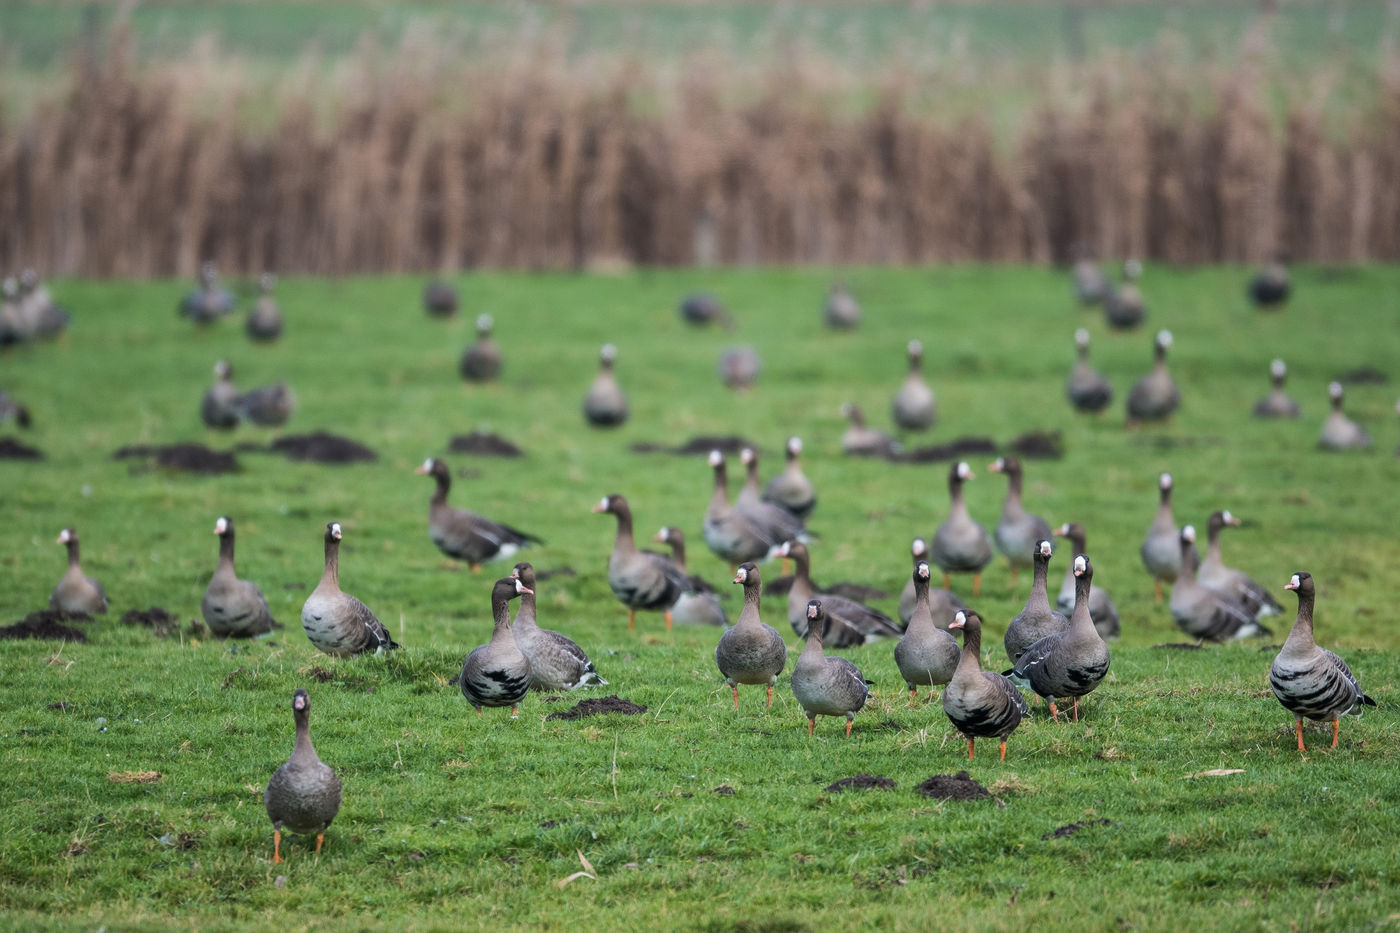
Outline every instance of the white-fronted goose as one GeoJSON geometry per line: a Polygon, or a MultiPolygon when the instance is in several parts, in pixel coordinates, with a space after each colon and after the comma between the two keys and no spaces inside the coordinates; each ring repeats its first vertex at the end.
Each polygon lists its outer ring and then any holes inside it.
{"type": "MultiPolygon", "coordinates": [[[[1120,620],[1116,608],[1109,594],[1097,584],[1093,583],[1090,590],[1089,607],[1090,615],[1099,634],[1105,639],[1117,638],[1120,633],[1120,620]]],[[[1087,534],[1080,523],[1064,523],[1054,534],[1067,538],[1072,546],[1071,557],[1087,553],[1087,534]]],[[[1065,579],[1057,599],[1057,609],[1066,613],[1072,611],[1075,602],[1076,580],[1072,559],[1066,571],[1065,579]]]]}
{"type": "Polygon", "coordinates": [[[21,315],[25,320],[27,329],[30,335],[41,338],[53,338],[61,334],[71,321],[69,313],[55,304],[51,294],[34,269],[27,268],[22,271],[20,278],[20,297],[21,315]]]}
{"type": "Polygon", "coordinates": [[[869,685],[858,668],[846,658],[824,656],[822,644],[826,623],[822,600],[812,599],[805,608],[806,626],[805,645],[796,662],[791,677],[791,686],[795,697],[808,717],[810,738],[814,733],[817,715],[844,716],[846,720],[845,736],[849,739],[855,713],[863,707],[869,695],[869,685]]]}
{"type": "Polygon", "coordinates": [[[1109,648],[1093,624],[1088,605],[1093,569],[1087,555],[1074,557],[1073,570],[1077,577],[1075,606],[1067,629],[1047,635],[1027,646],[1013,667],[1014,674],[1027,682],[1035,694],[1048,701],[1053,721],[1059,721],[1055,698],[1071,698],[1073,702],[1073,720],[1079,720],[1079,699],[1093,691],[1107,674],[1110,664],[1109,648]]]}
{"type": "Polygon", "coordinates": [[[879,611],[848,598],[816,593],[810,576],[810,554],[805,544],[799,541],[788,541],[783,544],[781,554],[792,558],[794,565],[794,578],[787,597],[787,613],[790,624],[799,637],[806,637],[808,618],[807,605],[814,598],[820,598],[827,623],[825,641],[835,648],[845,648],[888,637],[899,638],[903,632],[899,625],[879,611]]]}
{"type": "Polygon", "coordinates": [[[684,297],[676,309],[683,320],[692,325],[701,326],[719,324],[728,329],[733,329],[734,322],[730,313],[717,297],[708,293],[694,293],[684,297]]]}
{"type": "Polygon", "coordinates": [[[106,614],[108,610],[108,601],[104,588],[97,580],[84,575],[80,563],[80,545],[76,530],[70,527],[61,530],[56,542],[65,546],[67,551],[67,569],[50,596],[49,609],[71,614],[82,613],[92,615],[106,614]]]}
{"type": "Polygon", "coordinates": [[[1080,327],[1074,334],[1077,351],[1076,360],[1066,383],[1066,396],[1076,410],[1098,414],[1112,403],[1113,389],[1104,376],[1089,363],[1090,332],[1080,327]]]}
{"type": "Polygon", "coordinates": [[[1301,414],[1301,409],[1298,403],[1289,396],[1285,389],[1287,367],[1283,360],[1275,358],[1270,365],[1271,391],[1256,403],[1253,409],[1254,417],[1267,418],[1298,418],[1301,414]]]}
{"type": "Polygon", "coordinates": [[[219,637],[252,637],[269,632],[278,625],[272,616],[264,595],[255,583],[237,578],[234,563],[235,541],[234,525],[231,518],[225,516],[217,518],[214,533],[221,536],[217,566],[202,598],[201,609],[204,621],[211,633],[219,637]]]}
{"type": "Polygon", "coordinates": [[[724,455],[718,450],[712,450],[708,458],[714,474],[714,489],[704,517],[703,535],[707,544],[716,555],[732,564],[764,559],[775,546],[781,545],[781,539],[776,538],[753,522],[730,503],[727,485],[727,470],[724,455]]]}
{"type": "Polygon", "coordinates": [[[600,427],[614,427],[626,422],[629,412],[629,404],[626,396],[618,384],[614,372],[614,367],[617,356],[617,348],[611,344],[605,344],[601,349],[599,357],[599,371],[583,401],[583,411],[588,423],[600,427]]]}
{"type": "Polygon", "coordinates": [[[844,283],[832,283],[823,311],[823,319],[827,327],[836,330],[852,330],[858,327],[861,321],[862,311],[860,304],[849,291],[844,283]]]}
{"type": "Polygon", "coordinates": [[[280,844],[283,829],[301,835],[316,835],[316,855],[321,851],[325,832],[339,811],[342,798],[341,782],[333,770],[319,759],[309,733],[309,695],[305,689],[296,689],[292,702],[295,725],[295,743],[291,756],[271,777],[265,789],[265,808],[274,828],[274,863],[281,863],[280,844]]]}
{"type": "Polygon", "coordinates": [[[507,525],[493,521],[471,511],[450,506],[447,501],[451,485],[451,472],[444,460],[430,457],[414,471],[418,474],[432,476],[437,485],[430,500],[428,529],[431,540],[448,557],[467,562],[473,571],[479,570],[482,563],[494,560],[511,558],[522,548],[532,543],[543,543],[540,538],[507,525]]]}
{"type": "MultiPolygon", "coordinates": [[[[1004,648],[1013,666],[1018,662],[1028,647],[1049,635],[1065,631],[1069,626],[1069,619],[1059,612],[1051,608],[1048,596],[1048,565],[1053,552],[1050,540],[1039,541],[1033,551],[1034,574],[1032,590],[1021,612],[1013,618],[1004,635],[1004,648]]],[[[1075,567],[1071,565],[1070,572],[1074,573],[1075,567]]]]}
{"type": "Polygon", "coordinates": [[[338,553],[343,534],[340,522],[329,522],[324,537],[325,564],[320,581],[303,605],[301,616],[303,627],[311,643],[319,650],[332,656],[348,656],[369,652],[377,654],[400,647],[391,637],[386,628],[363,602],[341,590],[338,583],[338,553]]]}
{"type": "MultiPolygon", "coordinates": [[[[940,588],[931,588],[928,595],[930,609],[936,628],[946,631],[957,610],[966,608],[965,604],[957,595],[946,589],[940,588]]],[[[902,591],[899,602],[898,615],[901,622],[907,625],[911,622],[918,595],[912,577],[902,591]]],[[[910,546],[915,571],[920,563],[929,561],[930,557],[927,544],[923,538],[914,538],[910,546]]]]}
{"type": "Polygon", "coordinates": [[[924,685],[932,687],[949,683],[958,664],[960,653],[956,640],[945,628],[938,625],[930,606],[930,568],[926,561],[917,561],[911,580],[916,592],[915,607],[904,635],[894,648],[895,661],[909,689],[911,701],[917,701],[917,685],[924,685]]]}
{"type": "Polygon", "coordinates": [[[1022,502],[1023,466],[1017,457],[1003,457],[994,461],[987,467],[990,472],[1006,474],[1008,487],[999,521],[994,530],[994,539],[998,548],[1007,559],[1011,574],[1012,588],[1016,585],[1019,570],[1033,565],[1032,556],[1039,543],[1051,537],[1050,525],[1042,517],[1026,512],[1022,502]]]}
{"type": "Polygon", "coordinates": [[[776,629],[762,622],[760,615],[761,579],[757,566],[751,562],[746,562],[739,567],[733,582],[744,586],[744,603],[735,625],[722,634],[715,653],[718,668],[733,692],[734,709],[738,709],[738,684],[767,685],[767,706],[771,708],[774,683],[785,666],[787,651],[784,641],[776,629]]]}
{"type": "Polygon", "coordinates": [[[669,559],[655,552],[638,550],[635,544],[633,518],[628,501],[618,493],[603,498],[591,511],[615,515],[617,525],[615,542],[608,561],[608,582],[616,598],[629,609],[628,629],[635,629],[635,614],[638,609],[664,612],[667,631],[671,630],[673,623],[671,608],[689,585],[686,574],[669,559]]]}
{"type": "Polygon", "coordinates": [[[1104,299],[1104,311],[1106,322],[1110,327],[1121,330],[1134,328],[1141,324],[1147,313],[1137,281],[1142,271],[1141,263],[1136,260],[1128,260],[1124,265],[1124,281],[1104,299]]]}
{"type": "Polygon", "coordinates": [[[1281,259],[1277,258],[1251,280],[1248,289],[1248,296],[1260,310],[1275,310],[1287,303],[1291,291],[1288,271],[1281,259]]]}
{"type": "Polygon", "coordinates": [[[991,544],[985,528],[970,517],[964,500],[963,483],[974,476],[967,462],[960,462],[951,467],[948,483],[950,498],[950,510],[947,519],[939,526],[930,542],[930,558],[944,573],[944,589],[951,589],[951,573],[973,573],[973,596],[979,595],[981,570],[993,559],[991,544]]]}
{"type": "Polygon", "coordinates": [[[1111,291],[1109,280],[1097,263],[1088,257],[1082,257],[1075,261],[1073,268],[1073,276],[1075,295],[1080,305],[1087,307],[1099,304],[1109,298],[1111,291]]]}
{"type": "Polygon", "coordinates": [[[1368,449],[1371,445],[1371,437],[1365,429],[1343,413],[1344,390],[1342,384],[1334,381],[1329,386],[1332,409],[1323,424],[1318,443],[1319,448],[1327,450],[1368,449]]]}
{"type": "Polygon", "coordinates": [[[727,625],[728,619],[713,588],[700,577],[688,574],[683,531],[673,526],[664,526],[652,540],[668,544],[672,551],[672,561],[686,576],[687,585],[671,608],[671,615],[676,624],[727,625]]]}
{"type": "Polygon", "coordinates": [[[0,286],[0,347],[6,347],[22,343],[29,338],[21,313],[19,302],[19,289],[17,280],[13,276],[4,278],[0,286]]]}
{"type": "Polygon", "coordinates": [[[1160,604],[1163,597],[1163,584],[1174,582],[1177,578],[1181,565],[1181,548],[1178,531],[1173,515],[1171,502],[1173,483],[1170,473],[1162,473],[1159,478],[1159,506],[1140,549],[1142,563],[1154,580],[1155,601],[1160,604]]]}
{"type": "Polygon", "coordinates": [[[476,341],[463,352],[459,364],[459,370],[463,379],[475,382],[493,381],[499,377],[502,366],[502,355],[499,347],[492,337],[494,322],[492,315],[483,313],[476,319],[476,341]]]}
{"type": "Polygon", "coordinates": [[[285,423],[296,408],[297,402],[295,394],[284,382],[275,385],[260,387],[240,396],[237,403],[237,410],[241,417],[256,424],[266,426],[277,426],[285,423]]]}
{"type": "Polygon", "coordinates": [[[233,374],[232,366],[226,361],[220,360],[214,366],[216,381],[204,394],[201,401],[200,412],[202,420],[209,428],[228,429],[238,426],[240,418],[240,395],[232,380],[233,374]]]}
{"type": "Polygon", "coordinates": [[[722,352],[717,363],[717,371],[722,382],[726,387],[736,390],[747,390],[755,384],[762,371],[762,362],[756,350],[750,344],[727,348],[722,352]]]}
{"type": "Polygon", "coordinates": [[[1002,674],[982,670],[980,658],[981,640],[981,616],[971,609],[958,611],[949,628],[964,630],[964,641],[957,667],[943,694],[942,701],[945,713],[955,728],[967,739],[969,760],[974,759],[974,738],[979,737],[1000,737],[1000,758],[1004,762],[1007,739],[1030,709],[1027,702],[1014,683],[1002,674]]]}
{"type": "Polygon", "coordinates": [[[773,503],[785,509],[804,522],[814,509],[817,501],[814,486],[801,467],[802,441],[798,436],[788,437],[785,447],[786,462],[783,471],[771,478],[762,491],[761,500],[773,503]]]}
{"type": "Polygon", "coordinates": [[[1310,573],[1298,571],[1284,588],[1296,591],[1299,602],[1298,613],[1290,633],[1270,668],[1270,684],[1278,700],[1296,718],[1298,750],[1305,753],[1301,724],[1305,717],[1318,721],[1333,721],[1332,749],[1338,745],[1340,717],[1360,710],[1363,705],[1377,705],[1362,693],[1358,680],[1344,660],[1336,654],[1317,645],[1314,636],[1314,619],[1315,585],[1310,573]]]}
{"type": "Polygon", "coordinates": [[[891,401],[892,418],[895,424],[906,431],[922,431],[932,427],[937,418],[937,405],[934,393],[924,380],[921,370],[923,351],[922,343],[916,339],[909,341],[906,347],[909,367],[906,377],[891,401]]]}
{"type": "Polygon", "coordinates": [[[1151,371],[1134,384],[1127,399],[1127,414],[1130,425],[1148,421],[1160,421],[1168,419],[1180,404],[1180,394],[1169,372],[1166,360],[1167,352],[1172,345],[1172,336],[1169,331],[1163,330],[1158,332],[1154,342],[1154,363],[1151,371]]]}
{"type": "Polygon", "coordinates": [[[521,580],[513,576],[497,580],[493,586],[491,597],[493,629],[490,641],[473,649],[465,658],[460,677],[461,691],[480,717],[483,707],[512,707],[511,719],[517,718],[520,701],[525,697],[532,683],[532,664],[519,647],[510,626],[509,601],[519,595],[531,592],[521,580]]]}
{"type": "Polygon", "coordinates": [[[741,451],[741,460],[746,470],[745,482],[735,501],[735,507],[768,537],[777,541],[784,541],[805,535],[804,523],[794,513],[780,506],[762,499],[759,486],[759,456],[752,448],[745,447],[741,451]]]}
{"type": "Polygon", "coordinates": [[[199,324],[208,324],[220,317],[233,311],[234,299],[231,293],[219,287],[216,269],[213,263],[206,261],[201,266],[199,276],[199,287],[194,291],[184,296],[179,305],[179,313],[199,324]]]}
{"type": "Polygon", "coordinates": [[[430,281],[425,287],[422,296],[422,302],[425,311],[429,316],[447,318],[455,316],[458,309],[459,300],[456,288],[448,282],[441,280],[430,281]]]}
{"type": "Polygon", "coordinates": [[[1180,572],[1172,589],[1169,603],[1172,616],[1180,628],[1188,635],[1203,641],[1224,642],[1271,633],[1256,621],[1255,617],[1239,599],[1204,586],[1197,579],[1194,543],[1196,539],[1195,527],[1188,525],[1181,530],[1179,547],[1181,556],[1180,572]]]}
{"type": "Polygon", "coordinates": [[[276,277],[270,273],[264,273],[259,280],[259,296],[245,319],[245,330],[250,339],[257,341],[274,341],[281,335],[284,325],[284,320],[273,293],[276,277]]]}
{"type": "Polygon", "coordinates": [[[511,575],[525,585],[520,594],[520,601],[511,629],[516,645],[530,662],[532,688],[543,690],[570,690],[589,685],[607,685],[586,653],[573,641],[559,632],[538,627],[535,574],[532,565],[527,562],[518,562],[511,575]]]}
{"type": "Polygon", "coordinates": [[[868,427],[862,410],[857,404],[847,403],[842,406],[841,413],[850,423],[842,435],[842,449],[847,454],[857,456],[877,456],[886,457],[899,452],[903,448],[888,433],[868,427]]]}
{"type": "Polygon", "coordinates": [[[1206,554],[1197,571],[1197,578],[1203,585],[1237,598],[1257,619],[1282,612],[1282,607],[1264,587],[1239,570],[1224,565],[1221,554],[1220,537],[1221,530],[1227,526],[1240,526],[1240,520],[1227,511],[1218,511],[1211,514],[1208,523],[1208,546],[1206,554]]]}

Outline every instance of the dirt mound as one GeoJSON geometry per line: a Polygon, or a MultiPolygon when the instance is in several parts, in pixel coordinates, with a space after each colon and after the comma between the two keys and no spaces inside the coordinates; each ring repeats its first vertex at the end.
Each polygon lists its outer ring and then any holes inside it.
{"type": "Polygon", "coordinates": [[[239,471],[239,465],[234,453],[215,451],[201,444],[175,444],[166,446],[154,445],[130,445],[122,447],[112,454],[112,459],[152,458],[159,467],[197,473],[216,474],[239,471]]]}
{"type": "Polygon", "coordinates": [[[161,607],[154,606],[144,611],[135,609],[128,610],[120,619],[121,624],[143,626],[150,628],[155,636],[163,638],[175,636],[179,631],[179,620],[161,607]]]}
{"type": "Polygon", "coordinates": [[[80,614],[71,616],[62,612],[47,610],[42,610],[30,614],[23,619],[11,625],[0,628],[0,639],[35,639],[86,642],[87,636],[82,630],[61,624],[62,621],[91,621],[91,617],[80,614]]]}
{"type": "Polygon", "coordinates": [[[1013,439],[1008,445],[1010,451],[1022,457],[1030,459],[1059,459],[1063,457],[1064,450],[1061,432],[1053,431],[1032,430],[1013,439]]]}
{"type": "Polygon", "coordinates": [[[605,697],[584,699],[569,710],[550,714],[546,720],[576,720],[607,713],[617,713],[627,715],[638,715],[646,712],[648,706],[635,704],[615,695],[605,697]]]}
{"type": "Polygon", "coordinates": [[[883,776],[861,773],[854,776],[841,779],[836,781],[824,788],[825,792],[832,793],[839,792],[850,789],[872,789],[885,790],[892,789],[897,786],[897,782],[883,776]]]}
{"type": "Polygon", "coordinates": [[[321,431],[309,434],[284,436],[273,441],[269,448],[272,452],[281,454],[292,460],[326,463],[371,462],[378,460],[377,452],[353,440],[321,431]]]}
{"type": "Polygon", "coordinates": [[[977,781],[971,779],[967,771],[963,770],[954,775],[936,775],[917,785],[916,791],[924,797],[943,799],[972,800],[991,796],[987,789],[977,781]]]}
{"type": "Polygon", "coordinates": [[[1335,381],[1353,385],[1370,384],[1382,385],[1388,382],[1386,374],[1370,366],[1364,366],[1341,373],[1335,377],[1335,381]]]}
{"type": "Polygon", "coordinates": [[[691,438],[682,445],[673,447],[656,442],[639,442],[631,445],[630,450],[635,453],[664,453],[679,456],[689,456],[706,455],[713,450],[718,450],[726,454],[736,454],[746,447],[758,450],[757,446],[742,436],[734,435],[725,436],[699,436],[691,438]]]}
{"type": "Polygon", "coordinates": [[[970,455],[980,455],[996,453],[998,447],[992,439],[983,437],[962,437],[941,445],[934,445],[916,448],[896,454],[892,454],[887,458],[895,462],[923,463],[952,461],[970,455]]]}
{"type": "Polygon", "coordinates": [[[0,459],[27,459],[40,460],[44,459],[44,455],[40,450],[28,446],[12,438],[0,438],[0,459]]]}
{"type": "Polygon", "coordinates": [[[524,455],[523,450],[504,438],[491,432],[474,431],[470,434],[453,436],[449,443],[449,451],[484,456],[511,458],[518,458],[524,455]]]}
{"type": "Polygon", "coordinates": [[[1048,833],[1044,834],[1040,838],[1045,841],[1069,837],[1084,829],[1096,826],[1109,826],[1114,824],[1108,818],[1073,823],[1062,826],[1048,833]]]}

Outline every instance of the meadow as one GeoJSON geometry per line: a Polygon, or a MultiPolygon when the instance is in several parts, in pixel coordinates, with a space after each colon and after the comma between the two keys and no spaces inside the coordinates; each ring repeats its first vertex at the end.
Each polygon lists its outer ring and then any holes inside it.
{"type": "MultiPolygon", "coordinates": [[[[858,333],[824,332],[819,312],[832,272],[815,270],[641,271],[617,275],[462,274],[463,315],[445,322],[421,313],[419,277],[284,279],[278,290],[288,330],[274,346],[249,345],[236,319],[199,331],[173,313],[186,282],[58,281],[53,290],[75,317],[65,338],[0,356],[0,387],[30,405],[36,425],[18,438],[46,453],[43,461],[0,461],[0,603],[6,623],[43,606],[64,565],[57,530],[78,527],[85,570],[107,586],[112,614],[86,626],[87,644],[0,641],[0,677],[9,710],[0,729],[0,904],[7,926],[32,929],[496,927],[798,930],[844,928],[1385,928],[1400,912],[1394,683],[1400,678],[1400,635],[1393,623],[1400,562],[1393,512],[1399,438],[1393,384],[1350,384],[1346,409],[1375,435],[1372,452],[1330,456],[1314,449],[1331,378],[1368,367],[1391,377],[1400,352],[1400,269],[1376,266],[1295,269],[1295,300],[1285,312],[1263,316],[1245,303],[1246,268],[1147,268],[1148,328],[1108,334],[1097,312],[1077,310],[1062,270],[1028,267],[840,270],[867,310],[858,333]],[[942,418],[916,445],[977,435],[1003,443],[1033,428],[1061,433],[1063,458],[1027,462],[1026,506],[1052,522],[1082,521],[1096,572],[1124,617],[1110,673],[1076,724],[1051,725],[1041,711],[1013,734],[1004,764],[986,742],[971,763],[937,702],[911,707],[886,642],[848,652],[876,686],[848,741],[831,719],[811,738],[783,677],[770,711],[757,690],[742,691],[737,714],[713,661],[717,630],[664,629],[659,616],[642,614],[633,633],[605,578],[615,523],[588,510],[604,494],[626,494],[642,538],[668,523],[687,531],[693,570],[729,592],[730,569],[703,546],[699,527],[713,481],[703,459],[632,453],[631,444],[740,433],[760,445],[765,477],[779,467],[784,438],[800,433],[820,500],[812,520],[814,576],[881,585],[893,614],[913,535],[931,533],[947,511],[946,464],[894,464],[842,456],[840,403],[855,400],[884,428],[909,337],[921,337],[942,418]],[[527,555],[541,572],[539,620],[583,644],[616,695],[648,707],[644,715],[547,720],[582,697],[528,697],[516,722],[499,709],[478,718],[451,682],[466,651],[490,636],[489,587],[507,563],[473,574],[444,560],[425,534],[430,483],[412,471],[430,454],[453,466],[452,502],[539,534],[547,542],[527,555]],[[1193,651],[1155,647],[1183,641],[1137,559],[1162,470],[1176,477],[1176,519],[1203,529],[1209,511],[1227,507],[1246,522],[1225,539],[1226,560],[1272,588],[1286,608],[1270,639],[1193,651]],[[1318,580],[1318,640],[1348,659],[1379,708],[1343,723],[1339,748],[1319,729],[1300,757],[1266,675],[1295,607],[1282,585],[1299,569],[1318,580]],[[316,748],[342,774],[346,800],[318,859],[294,836],[286,864],[274,865],[261,788],[291,750],[290,696],[297,686],[311,690],[316,748]],[[237,521],[239,575],[260,583],[285,630],[248,644],[185,633],[164,640],[117,621],[127,609],[160,606],[191,620],[216,560],[215,517],[237,521]],[[298,626],[300,606],[321,572],[321,533],[330,519],[345,525],[340,584],[373,608],[404,648],[387,658],[330,659],[314,652],[298,626]],[[110,458],[124,444],[199,441],[221,450],[321,428],[374,447],[376,463],[319,466],[245,449],[235,474],[197,477],[110,458]],[[197,408],[218,358],[230,359],[244,388],[286,378],[301,404],[286,430],[206,431],[197,408]],[[1155,329],[1170,327],[1183,406],[1170,425],[1126,431],[1120,400],[1149,365],[1155,329]],[[589,430],[578,411],[603,341],[615,342],[633,417],[615,432],[589,430]],[[1103,418],[1075,416],[1062,396],[1078,325],[1094,332],[1094,358],[1119,398],[1103,418]],[[506,364],[499,384],[464,385],[455,364],[481,311],[493,313],[506,364]],[[1273,356],[1285,358],[1304,417],[1288,424],[1250,419],[1273,356]],[[690,330],[674,313],[677,299],[702,286],[724,298],[741,324],[734,333],[690,330]],[[750,393],[724,390],[714,370],[721,349],[742,341],[759,348],[765,372],[750,393]],[[448,454],[448,438],[478,428],[496,431],[527,451],[519,461],[448,454]],[[940,802],[915,793],[920,781],[966,768],[991,798],[940,802]],[[830,783],[864,772],[899,782],[893,790],[826,791],[830,783]]],[[[983,576],[984,664],[1002,670],[1001,633],[1026,597],[998,563],[983,576]]],[[[990,456],[974,459],[968,502],[974,518],[994,526],[1006,484],[985,470],[990,456]]],[[[800,648],[775,597],[763,615],[800,648]]]]}

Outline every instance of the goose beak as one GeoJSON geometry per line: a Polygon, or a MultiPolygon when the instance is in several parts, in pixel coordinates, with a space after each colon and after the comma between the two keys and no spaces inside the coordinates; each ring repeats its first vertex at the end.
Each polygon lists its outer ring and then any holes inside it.
{"type": "Polygon", "coordinates": [[[420,475],[425,475],[430,472],[426,465],[420,465],[414,469],[414,473],[420,475]]]}
{"type": "Polygon", "coordinates": [[[1287,590],[1295,590],[1299,587],[1293,582],[1291,581],[1287,584],[1285,584],[1284,589],[1287,590]]]}
{"type": "Polygon", "coordinates": [[[534,595],[534,590],[518,582],[517,585],[517,592],[521,594],[527,594],[534,595]]]}

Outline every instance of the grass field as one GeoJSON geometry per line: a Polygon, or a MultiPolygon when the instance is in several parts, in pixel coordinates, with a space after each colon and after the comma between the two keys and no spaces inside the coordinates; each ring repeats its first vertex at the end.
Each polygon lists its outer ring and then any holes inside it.
{"type": "MultiPolygon", "coordinates": [[[[1352,385],[1346,407],[1377,439],[1372,453],[1329,457],[1314,450],[1328,379],[1366,365],[1391,375],[1400,353],[1400,269],[1297,270],[1295,304],[1279,316],[1257,315],[1242,298],[1246,269],[1147,270],[1151,329],[1171,327],[1184,406],[1171,426],[1128,433],[1118,405],[1100,421],[1072,416],[1061,394],[1078,324],[1095,332],[1094,359],[1122,396],[1150,362],[1150,332],[1106,334],[1096,313],[1076,311],[1058,270],[958,267],[844,272],[866,307],[866,327],[850,336],[823,332],[818,314],[829,277],[820,271],[642,272],[619,277],[464,275],[464,316],[444,324],[421,314],[417,279],[286,280],[279,289],[288,332],[274,347],[249,346],[235,320],[198,332],[172,312],[185,283],[57,282],[55,292],[76,318],[64,340],[0,356],[0,387],[30,404],[37,426],[20,438],[48,454],[44,462],[0,461],[0,607],[7,622],[43,606],[63,567],[58,528],[80,529],[85,570],[105,583],[114,609],[82,645],[0,641],[0,677],[9,710],[0,729],[0,904],[9,927],[136,929],[166,922],[192,928],[508,926],[788,930],[863,927],[1090,928],[1386,928],[1400,913],[1394,685],[1400,677],[1400,636],[1391,619],[1400,576],[1392,503],[1399,469],[1394,385],[1352,385]],[[643,616],[631,634],[605,580],[614,522],[587,510],[605,493],[628,495],[642,535],[675,523],[690,535],[693,570],[734,591],[699,535],[712,478],[703,461],[629,453],[630,443],[740,432],[761,444],[771,473],[788,432],[803,435],[818,491],[814,575],[902,587],[909,540],[943,520],[946,468],[844,459],[838,405],[857,400],[881,427],[915,335],[943,413],[928,443],[977,434],[1003,442],[1034,427],[1062,431],[1065,457],[1027,465],[1027,506],[1053,522],[1083,521],[1097,575],[1124,615],[1111,672],[1076,726],[1029,719],[1012,738],[1004,765],[985,744],[970,767],[938,704],[910,709],[887,643],[849,652],[876,687],[848,742],[828,719],[811,740],[783,677],[771,712],[749,690],[736,715],[712,662],[716,630],[663,632],[660,617],[643,616]],[[1162,469],[1177,477],[1176,518],[1202,527],[1210,510],[1228,507],[1247,522],[1226,541],[1226,558],[1273,588],[1293,618],[1287,575],[1305,568],[1319,581],[1318,640],[1345,655],[1380,708],[1344,724],[1336,752],[1315,731],[1301,760],[1266,678],[1272,653],[1255,642],[1189,653],[1152,648],[1181,640],[1136,556],[1162,469]],[[448,568],[425,534],[429,483],[411,469],[475,426],[499,431],[528,451],[520,462],[454,457],[453,501],[542,535],[535,566],[576,571],[540,584],[540,620],[582,643],[618,695],[649,707],[645,716],[544,721],[574,701],[528,698],[516,723],[499,710],[478,719],[449,680],[490,629],[488,589],[504,564],[476,575],[448,568]],[[109,453],[127,443],[268,441],[277,431],[214,436],[198,422],[198,403],[217,358],[232,359],[243,387],[287,378],[302,400],[288,431],[333,430],[376,448],[378,463],[333,468],[241,452],[242,472],[214,479],[132,467],[109,453]],[[287,864],[274,867],[261,787],[291,749],[290,694],[311,689],[316,747],[345,781],[345,803],[319,860],[295,837],[287,864]],[[239,574],[261,584],[286,631],[250,645],[151,635],[115,622],[124,610],[158,605],[192,619],[216,558],[215,517],[236,518],[239,574]],[[321,572],[321,529],[333,518],[345,524],[341,584],[372,607],[406,648],[392,657],[337,661],[315,654],[297,626],[301,603],[321,572]],[[616,433],[588,431],[578,411],[602,341],[616,341],[634,416],[616,433]],[[454,371],[477,311],[493,312],[507,364],[500,385],[466,387],[454,371]],[[1271,357],[1285,357],[1305,417],[1291,425],[1250,420],[1271,357]],[[727,300],[742,324],[735,334],[687,330],[673,312],[678,296],[703,285],[727,300]],[[714,376],[719,350],[741,340],[758,346],[766,366],[756,391],[731,395],[714,376]],[[938,803],[915,794],[919,781],[966,767],[996,799],[938,803]],[[824,793],[826,784],[865,771],[897,780],[896,790],[824,793]],[[113,775],[159,771],[156,784],[115,783],[113,775]],[[580,868],[580,851],[598,876],[554,886],[580,868]],[[1064,838],[1041,838],[1070,823],[1100,821],[1064,838]]],[[[1003,668],[1000,634],[1025,597],[998,566],[984,577],[987,666],[1003,668]]],[[[968,497],[974,518],[993,526],[1005,487],[978,459],[968,497]]],[[[764,613],[798,647],[776,599],[764,613]]]]}

